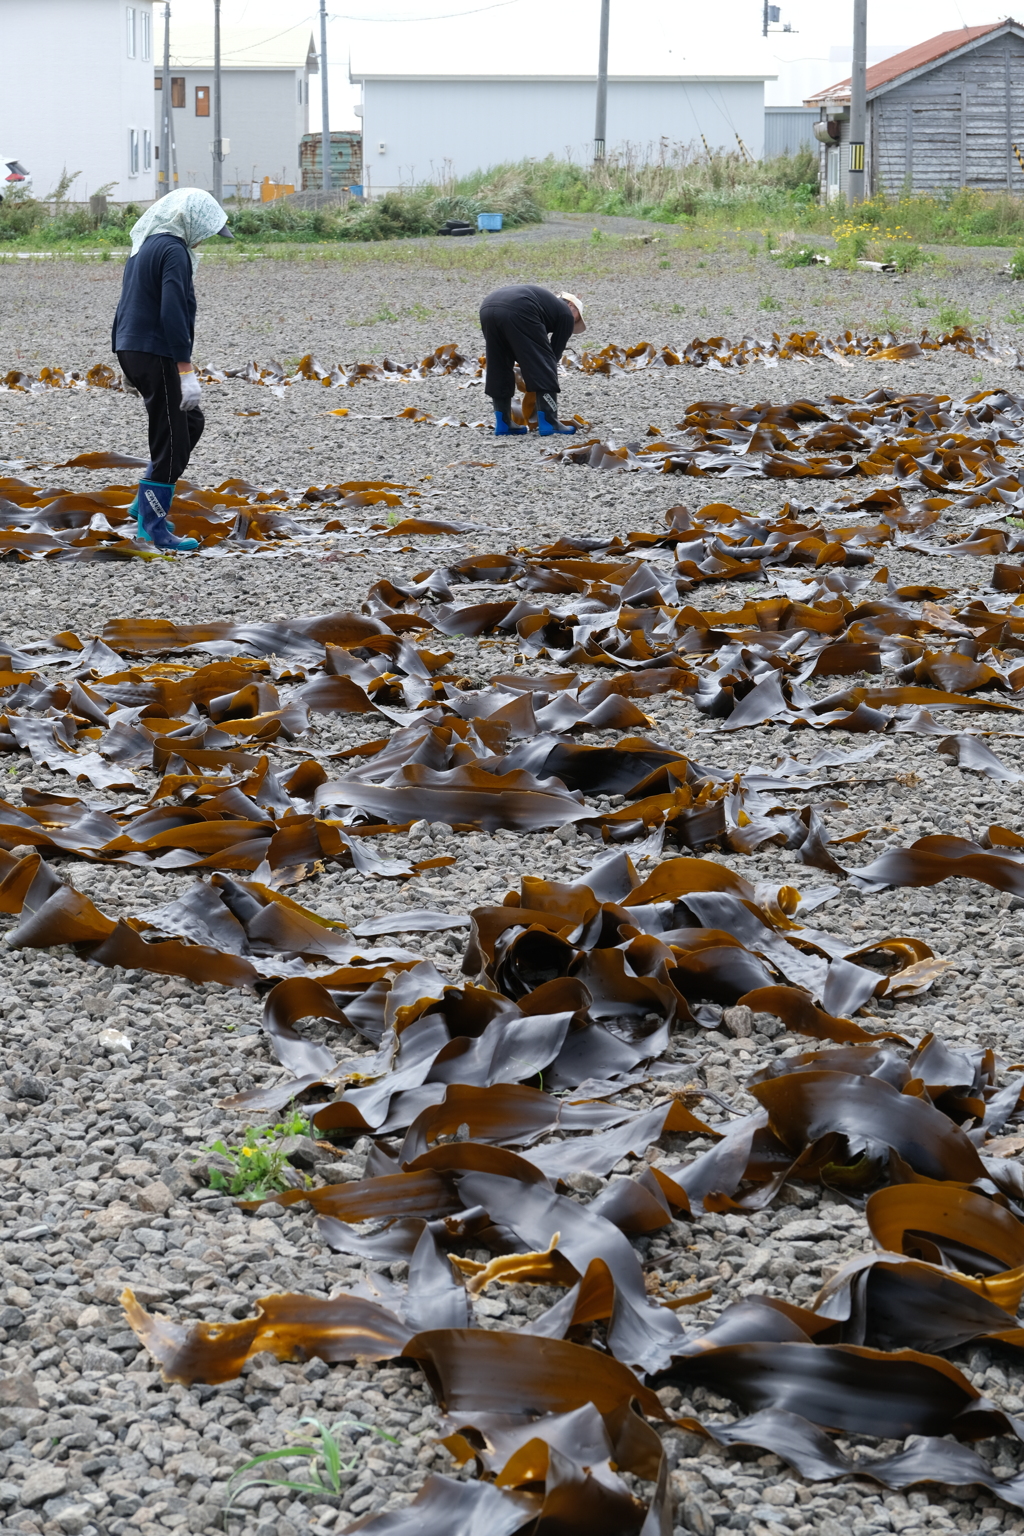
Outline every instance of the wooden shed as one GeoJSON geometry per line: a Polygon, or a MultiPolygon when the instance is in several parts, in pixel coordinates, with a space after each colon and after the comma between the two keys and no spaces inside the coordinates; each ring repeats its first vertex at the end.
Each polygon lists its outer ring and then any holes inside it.
{"type": "MultiPolygon", "coordinates": [[[[1024,26],[1011,19],[944,32],[867,69],[866,194],[933,193],[964,187],[1024,194],[1024,174],[1012,148],[1016,141],[1024,154],[1024,26]]],[[[806,105],[820,110],[815,132],[821,148],[821,185],[823,200],[846,199],[848,188],[850,124],[850,82],[849,78],[807,99],[806,105]]]]}

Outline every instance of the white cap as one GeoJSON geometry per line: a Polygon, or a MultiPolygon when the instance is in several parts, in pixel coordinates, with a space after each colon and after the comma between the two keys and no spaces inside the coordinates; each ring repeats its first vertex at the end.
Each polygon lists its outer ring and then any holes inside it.
{"type": "Polygon", "coordinates": [[[577,311],[580,317],[580,324],[581,330],[585,330],[586,328],[583,318],[583,311],[581,302],[577,296],[568,292],[563,292],[556,295],[562,300],[573,305],[577,311]]]}

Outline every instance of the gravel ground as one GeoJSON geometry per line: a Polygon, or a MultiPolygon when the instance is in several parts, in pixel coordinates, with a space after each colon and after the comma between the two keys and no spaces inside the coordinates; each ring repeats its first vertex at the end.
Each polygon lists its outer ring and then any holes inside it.
{"type": "MultiPolygon", "coordinates": [[[[393,1433],[396,1442],[359,1440],[341,1509],[255,1491],[246,1495],[245,1531],[266,1536],[343,1528],[354,1516],[407,1503],[427,1472],[452,1468],[433,1436],[439,1419],[421,1375],[399,1367],[291,1366],[258,1356],[240,1380],[218,1388],[165,1386],[125,1322],[117,1301],[123,1287],[181,1317],[244,1316],[254,1297],[279,1290],[331,1293],[370,1268],[320,1248],[308,1217],[265,1206],[254,1219],[197,1190],[189,1165],[216,1137],[237,1141],[245,1122],[217,1106],[226,1093],[279,1079],[253,997],[161,978],[87,969],[71,951],[19,951],[8,953],[0,977],[5,1046],[0,1083],[0,1280],[0,1505],[5,1529],[109,1535],[214,1531],[228,1474],[258,1450],[282,1445],[303,1414],[360,1419],[393,1433]],[[97,1038],[110,1025],[131,1037],[130,1055],[106,1055],[97,1038]]],[[[548,464],[536,443],[381,419],[408,404],[470,420],[484,413],[482,392],[456,379],[361,385],[343,393],[301,383],[277,396],[239,380],[205,389],[208,430],[188,475],[205,486],[235,474],[286,489],[356,478],[389,478],[420,489],[419,507],[474,520],[480,532],[403,547],[368,535],[335,535],[269,555],[143,564],[0,564],[0,634],[19,646],[63,628],[91,635],[113,616],[260,620],[357,606],[380,575],[395,580],[465,555],[572,534],[658,528],[668,505],[724,499],[751,511],[831,501],[835,482],[670,482],[548,464]]],[[[626,246],[605,220],[601,238],[572,242],[561,224],[550,239],[455,253],[443,242],[373,259],[208,261],[200,270],[198,360],[224,368],[314,351],[324,363],[386,356],[410,361],[449,339],[476,350],[475,306],[488,288],[532,274],[582,294],[592,344],[767,333],[774,328],[917,332],[949,304],[990,322],[997,346],[1014,346],[1014,290],[998,272],[1003,252],[951,252],[910,278],[782,269],[732,242],[626,246]]],[[[834,931],[918,935],[954,965],[929,993],[884,1013],[886,1024],[1020,1057],[1024,904],[965,880],[925,891],[843,892],[815,915],[834,931]]],[[[1024,1520],[988,1497],[939,1490],[891,1495],[867,1482],[807,1485],[770,1456],[735,1459],[672,1433],[677,1531],[834,1536],[929,1530],[1024,1532],[1024,1520]]],[[[983,387],[1018,389],[1015,370],[946,351],[907,364],[795,362],[703,375],[688,367],[605,380],[568,377],[562,399],[603,437],[640,437],[651,422],[669,429],[694,398],[749,401],[856,396],[878,387],[963,396],[983,387]]],[[[665,1278],[715,1289],[693,1320],[706,1321],[752,1288],[805,1303],[842,1260],[871,1246],[864,1219],[819,1191],[787,1188],[769,1211],[680,1222],[645,1244],[665,1278]]],[[[951,768],[927,735],[892,734],[869,765],[831,772],[849,809],[828,814],[833,834],[871,827],[850,862],[939,829],[970,836],[992,822],[1024,830],[1019,789],[951,768]]],[[[453,912],[500,900],[525,872],[579,880],[591,863],[579,842],[502,833],[445,838],[458,863],[401,885],[344,872],[306,881],[296,899],[351,924],[378,912],[438,904],[453,912]]],[[[120,273],[117,263],[11,262],[0,268],[6,368],[103,362],[120,273]]],[[[94,390],[0,395],[0,471],[77,491],[109,483],[112,474],[45,467],[88,449],[143,450],[143,412],[129,396],[94,390]]],[[[662,741],[691,744],[700,760],[735,772],[785,751],[809,758],[823,743],[777,730],[719,735],[690,702],[663,695],[645,702],[662,741]]],[[[687,1074],[743,1105],[743,1078],[804,1038],[714,1031],[677,1042],[687,1074]]],[[[139,913],[179,894],[186,877],[76,863],[64,870],[107,914],[139,913]]],[[[992,561],[886,554],[893,578],[949,587],[949,604],[986,592],[992,561]]],[[[1024,1412],[1024,1372],[1010,1354],[976,1346],[953,1356],[976,1384],[1011,1412],[1024,1412]]],[[[320,716],[303,746],[315,756],[381,734],[380,721],[320,716]]],[[[823,884],[776,848],[751,857],[715,855],[753,880],[823,884]]],[[[477,1319],[535,1316],[554,1294],[520,1286],[485,1293],[477,1319]]],[[[512,653],[458,641],[459,660],[474,677],[502,670],[512,653]]],[[[69,781],[26,763],[7,776],[12,799],[26,786],[70,794],[69,781]]],[[[456,978],[459,948],[443,934],[403,939],[456,978]]],[[[698,607],[732,606],[764,588],[703,585],[688,598],[698,607]]],[[[1007,764],[1024,769],[1024,741],[1009,728],[986,738],[1007,764]]],[[[370,1147],[362,1140],[318,1177],[357,1177],[370,1147]]],[[[995,1442],[997,1472],[1020,1469],[1021,1447],[995,1442]]],[[[695,1409],[725,1405],[695,1394],[695,1409]]]]}

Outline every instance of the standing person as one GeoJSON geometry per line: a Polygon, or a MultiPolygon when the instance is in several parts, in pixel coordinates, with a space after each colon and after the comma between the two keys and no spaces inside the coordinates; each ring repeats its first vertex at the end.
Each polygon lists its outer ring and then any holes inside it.
{"type": "Polygon", "coordinates": [[[495,290],[484,299],[479,313],[486,349],[485,393],[491,398],[495,413],[495,435],[524,435],[528,428],[512,426],[511,404],[515,389],[514,365],[518,362],[527,390],[536,393],[539,435],[575,434],[576,426],[560,424],[557,416],[558,364],[570,336],[586,330],[579,300],[570,293],[554,294],[538,285],[514,285],[495,290]]]}
{"type": "Polygon", "coordinates": [[[137,517],[138,537],[165,551],[193,550],[199,546],[195,538],[177,538],[168,518],[176,481],[183,472],[204,429],[200,385],[191,361],[196,307],[193,277],[199,260],[198,246],[213,235],[233,240],[224,210],[208,191],[193,188],[176,190],[154,203],[131,228],[132,250],[125,267],[122,289],[112,328],[112,346],[126,379],[141,395],[148,414],[150,460],[131,508],[137,517]]]}

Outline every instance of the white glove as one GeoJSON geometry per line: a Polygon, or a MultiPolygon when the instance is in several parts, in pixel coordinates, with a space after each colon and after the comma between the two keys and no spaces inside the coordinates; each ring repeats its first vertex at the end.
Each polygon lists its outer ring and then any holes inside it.
{"type": "Polygon", "coordinates": [[[197,375],[193,370],[179,375],[181,390],[181,409],[186,411],[198,408],[201,398],[201,388],[197,375]]]}

